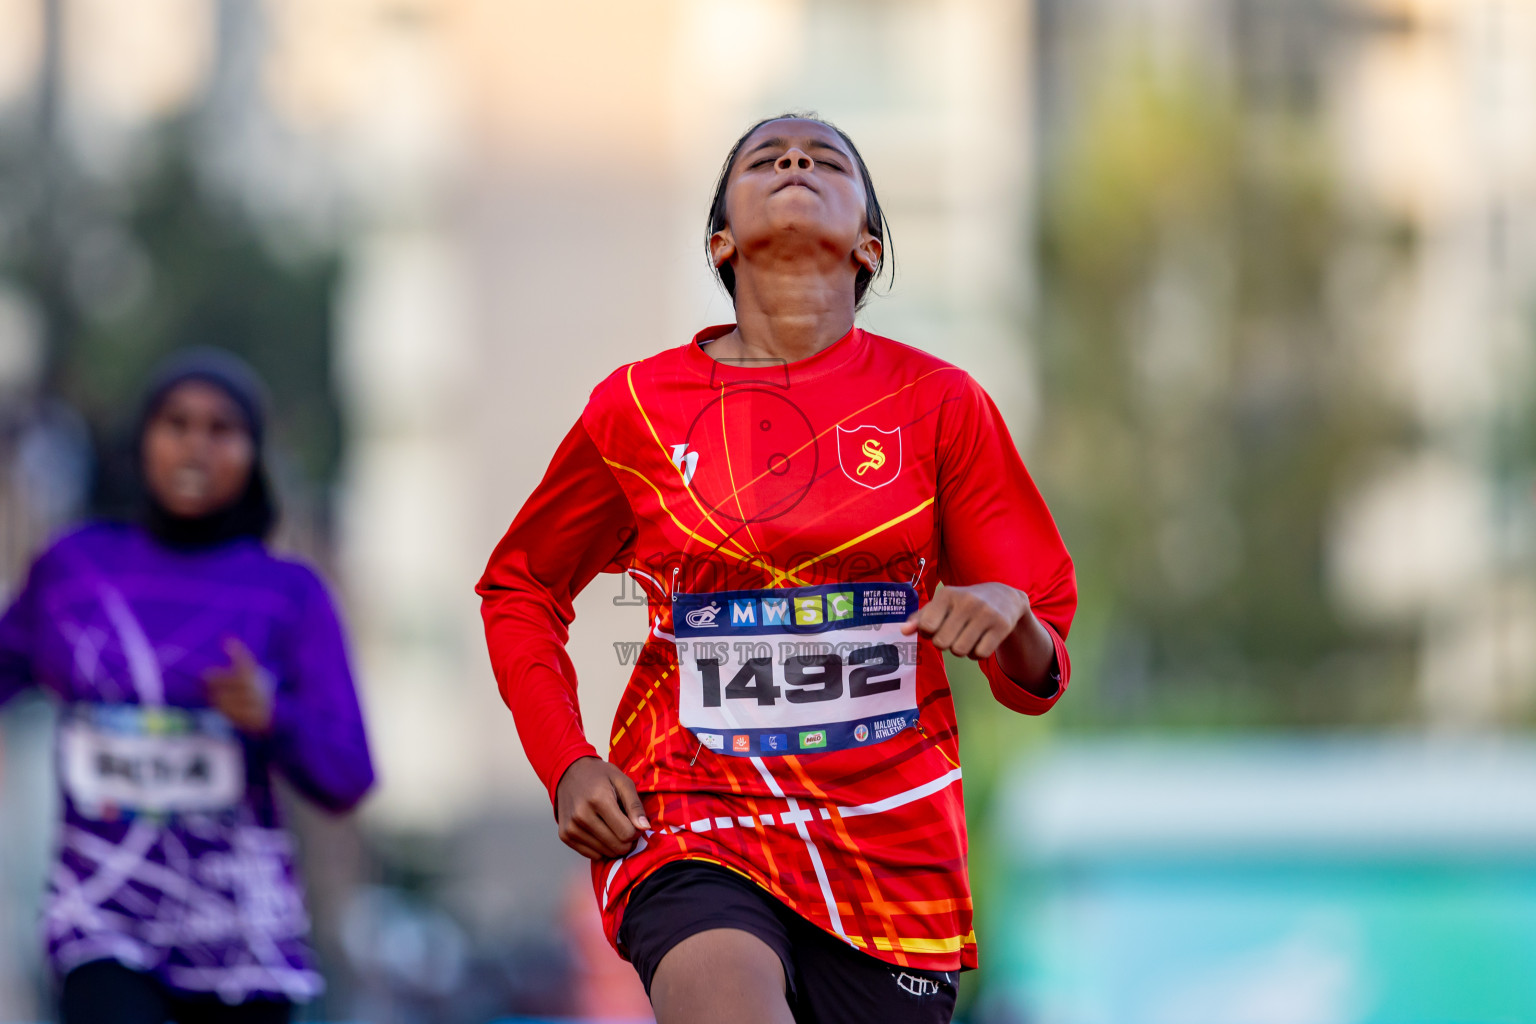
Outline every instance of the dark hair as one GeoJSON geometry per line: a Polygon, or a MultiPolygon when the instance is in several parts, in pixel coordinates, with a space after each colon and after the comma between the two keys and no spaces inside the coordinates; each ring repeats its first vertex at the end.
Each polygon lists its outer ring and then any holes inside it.
{"type": "MultiPolygon", "coordinates": [[[[742,147],[749,137],[764,125],[781,120],[802,120],[820,124],[834,131],[847,146],[857,166],[866,196],[866,228],[881,244],[881,256],[876,270],[872,272],[861,265],[855,278],[855,309],[862,307],[871,282],[889,267],[894,281],[894,262],[889,223],[880,204],[870,175],[860,152],[848,134],[835,125],[810,112],[789,112],[760,120],[747,129],[737,140],[729,152],[719,174],[710,209],[705,239],[707,254],[709,239],[726,225],[726,191],[731,172],[742,147]]],[[[715,267],[711,259],[712,269],[728,294],[734,299],[734,270],[726,261],[715,267]]]]}

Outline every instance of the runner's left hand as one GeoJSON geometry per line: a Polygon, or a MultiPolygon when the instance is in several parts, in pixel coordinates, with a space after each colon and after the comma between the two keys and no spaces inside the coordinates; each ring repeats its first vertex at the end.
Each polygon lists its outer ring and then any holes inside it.
{"type": "Polygon", "coordinates": [[[903,634],[911,635],[919,631],[929,636],[935,647],[959,656],[980,660],[992,655],[1014,630],[1023,616],[1030,613],[1029,599],[1023,592],[1005,584],[989,582],[967,586],[942,586],[929,602],[911,616],[902,627],[903,634]]]}
{"type": "Polygon", "coordinates": [[[273,714],[271,677],[261,666],[247,646],[234,637],[226,638],[224,649],[230,660],[229,666],[209,668],[203,675],[210,705],[225,716],[241,731],[258,736],[265,735],[271,728],[273,714]]]}

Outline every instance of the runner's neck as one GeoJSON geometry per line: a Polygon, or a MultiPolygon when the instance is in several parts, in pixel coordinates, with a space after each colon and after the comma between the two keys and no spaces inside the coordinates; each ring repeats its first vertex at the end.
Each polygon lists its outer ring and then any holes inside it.
{"type": "Polygon", "coordinates": [[[853,326],[855,313],[852,290],[817,274],[739,274],[734,297],[738,329],[715,342],[710,353],[717,359],[777,359],[792,363],[815,356],[847,335],[853,326]]]}

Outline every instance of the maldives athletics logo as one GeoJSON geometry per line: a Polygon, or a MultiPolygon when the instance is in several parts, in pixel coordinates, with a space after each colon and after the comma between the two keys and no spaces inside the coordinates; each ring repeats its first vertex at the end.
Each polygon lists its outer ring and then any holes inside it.
{"type": "Polygon", "coordinates": [[[846,429],[839,424],[836,428],[839,464],[843,472],[851,481],[871,489],[876,489],[890,483],[899,474],[901,467],[901,429],[881,430],[868,424],[846,429]]]}

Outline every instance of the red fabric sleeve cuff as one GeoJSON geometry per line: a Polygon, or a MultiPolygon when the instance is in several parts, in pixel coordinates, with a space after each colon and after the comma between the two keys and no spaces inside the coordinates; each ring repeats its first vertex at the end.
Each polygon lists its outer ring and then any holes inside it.
{"type": "Polygon", "coordinates": [[[996,699],[1006,707],[1025,715],[1040,715],[1050,710],[1066,690],[1070,677],[1070,662],[1065,643],[1056,629],[1041,618],[1041,623],[1052,640],[1055,653],[1058,685],[1055,693],[1048,697],[1042,697],[1025,689],[1006,674],[997,663],[995,655],[982,660],[981,665],[996,699]]]}

